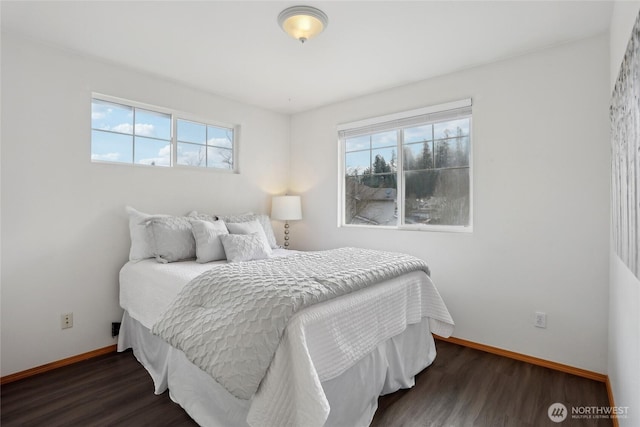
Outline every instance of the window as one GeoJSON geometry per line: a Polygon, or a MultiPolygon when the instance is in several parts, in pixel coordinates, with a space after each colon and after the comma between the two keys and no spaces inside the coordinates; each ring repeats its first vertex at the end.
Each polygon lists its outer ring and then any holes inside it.
{"type": "Polygon", "coordinates": [[[142,164],[158,166],[171,166],[171,115],[149,110],[97,99],[92,99],[92,145],[91,158],[95,161],[142,164]]]}
{"type": "Polygon", "coordinates": [[[472,222],[471,187],[471,99],[347,124],[339,126],[339,139],[341,146],[341,225],[380,226],[440,230],[460,230],[470,231],[472,222]]]}
{"type": "Polygon", "coordinates": [[[92,120],[91,159],[95,162],[107,162],[169,167],[173,165],[202,167],[212,169],[235,170],[234,150],[236,133],[234,126],[216,125],[178,118],[179,114],[162,108],[145,106],[131,102],[103,96],[92,98],[92,120]]]}
{"type": "Polygon", "coordinates": [[[179,119],[177,121],[177,164],[184,165],[224,169],[233,169],[233,151],[234,129],[219,127],[179,119]]]}

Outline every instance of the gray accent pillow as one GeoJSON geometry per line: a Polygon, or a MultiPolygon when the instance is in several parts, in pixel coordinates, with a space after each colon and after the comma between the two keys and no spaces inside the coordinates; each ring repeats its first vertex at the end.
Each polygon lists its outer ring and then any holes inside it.
{"type": "Polygon", "coordinates": [[[248,222],[256,220],[260,223],[263,229],[265,236],[270,247],[274,249],[278,247],[272,226],[271,221],[269,216],[265,214],[259,214],[247,213],[243,214],[238,214],[219,217],[227,223],[235,223],[248,222]]]}
{"type": "Polygon", "coordinates": [[[251,234],[228,234],[220,236],[228,262],[237,262],[264,259],[269,257],[272,249],[265,247],[262,237],[257,233],[253,233],[251,234]]]}
{"type": "Polygon", "coordinates": [[[187,217],[163,217],[153,216],[146,221],[151,230],[154,242],[154,255],[157,261],[161,263],[175,262],[188,259],[192,259],[196,257],[196,248],[191,223],[192,219],[187,217]]]}
{"type": "Polygon", "coordinates": [[[222,220],[215,221],[199,220],[192,220],[192,230],[196,246],[196,261],[199,263],[205,263],[218,260],[224,260],[226,257],[220,236],[225,235],[229,233],[225,224],[222,220]]]}

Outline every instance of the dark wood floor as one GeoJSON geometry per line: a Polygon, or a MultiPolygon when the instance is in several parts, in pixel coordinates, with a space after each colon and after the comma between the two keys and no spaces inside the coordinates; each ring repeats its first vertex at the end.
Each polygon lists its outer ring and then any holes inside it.
{"type": "MultiPolygon", "coordinates": [[[[376,427],[514,426],[612,426],[609,419],[586,420],[568,418],[560,424],[550,422],[547,413],[548,405],[561,401],[571,412],[571,406],[609,406],[604,384],[497,356],[445,342],[437,341],[438,356],[435,362],[417,377],[415,387],[380,398],[378,411],[372,425],[376,427]]],[[[166,393],[159,396],[154,395],[152,380],[130,352],[103,356],[13,383],[1,386],[0,423],[3,427],[19,426],[196,426],[179,406],[172,402],[166,393]]]]}
{"type": "Polygon", "coordinates": [[[412,389],[399,391],[379,399],[379,408],[372,425],[376,427],[392,427],[499,426],[535,427],[550,426],[612,426],[611,419],[572,419],[571,414],[561,423],[552,422],[548,415],[549,405],[558,402],[564,404],[571,413],[571,407],[592,406],[609,406],[605,384],[499,356],[437,340],[438,355],[434,363],[416,377],[416,384],[412,389]]]}

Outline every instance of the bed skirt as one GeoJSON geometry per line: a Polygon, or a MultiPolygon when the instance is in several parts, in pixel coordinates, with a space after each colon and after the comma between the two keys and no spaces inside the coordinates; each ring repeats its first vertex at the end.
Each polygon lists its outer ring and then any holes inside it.
{"type": "MultiPolygon", "coordinates": [[[[403,332],[381,343],[371,352],[337,377],[323,382],[322,386],[331,410],[324,426],[347,427],[364,427],[370,424],[377,408],[378,396],[414,386],[414,376],[432,363],[436,355],[435,344],[429,328],[429,319],[423,318],[421,322],[409,325],[403,332]]],[[[153,334],[125,311],[122,321],[118,343],[118,352],[131,348],[138,361],[146,368],[153,380],[156,394],[160,394],[169,389],[170,398],[180,405],[200,425],[210,427],[250,427],[246,420],[253,400],[242,400],[233,396],[207,374],[189,361],[182,351],[174,348],[153,334]]],[[[306,408],[297,408],[302,412],[306,408]]]]}

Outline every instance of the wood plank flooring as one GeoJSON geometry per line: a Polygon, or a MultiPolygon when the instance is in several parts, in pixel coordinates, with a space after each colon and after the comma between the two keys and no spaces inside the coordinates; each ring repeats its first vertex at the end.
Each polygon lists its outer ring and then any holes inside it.
{"type": "Polygon", "coordinates": [[[159,396],[154,395],[153,382],[145,369],[140,365],[131,352],[112,353],[2,386],[0,390],[0,423],[1,427],[16,426],[76,426],[81,427],[98,426],[198,426],[178,405],[172,402],[166,392],[159,396]]]}
{"type": "Polygon", "coordinates": [[[379,399],[379,408],[371,427],[393,427],[501,426],[533,427],[546,426],[612,426],[611,419],[572,419],[570,414],[564,422],[556,423],[549,419],[547,412],[550,405],[557,402],[564,404],[571,413],[571,406],[609,406],[605,383],[591,380],[441,341],[436,341],[438,355],[434,363],[416,377],[416,384],[412,389],[402,390],[379,399]]]}
{"type": "MultiPolygon", "coordinates": [[[[433,365],[417,376],[415,388],[398,392],[379,398],[379,408],[371,426],[380,427],[512,426],[516,427],[541,426],[612,426],[610,419],[572,419],[571,415],[561,424],[551,422],[546,414],[550,403],[560,402],[569,408],[573,406],[609,406],[604,384],[497,356],[445,342],[437,341],[438,356],[433,365]]],[[[157,396],[153,394],[153,384],[148,374],[130,352],[103,356],[2,386],[0,405],[0,423],[3,427],[18,426],[192,426],[196,425],[179,406],[171,401],[167,393],[157,396]]]]}

